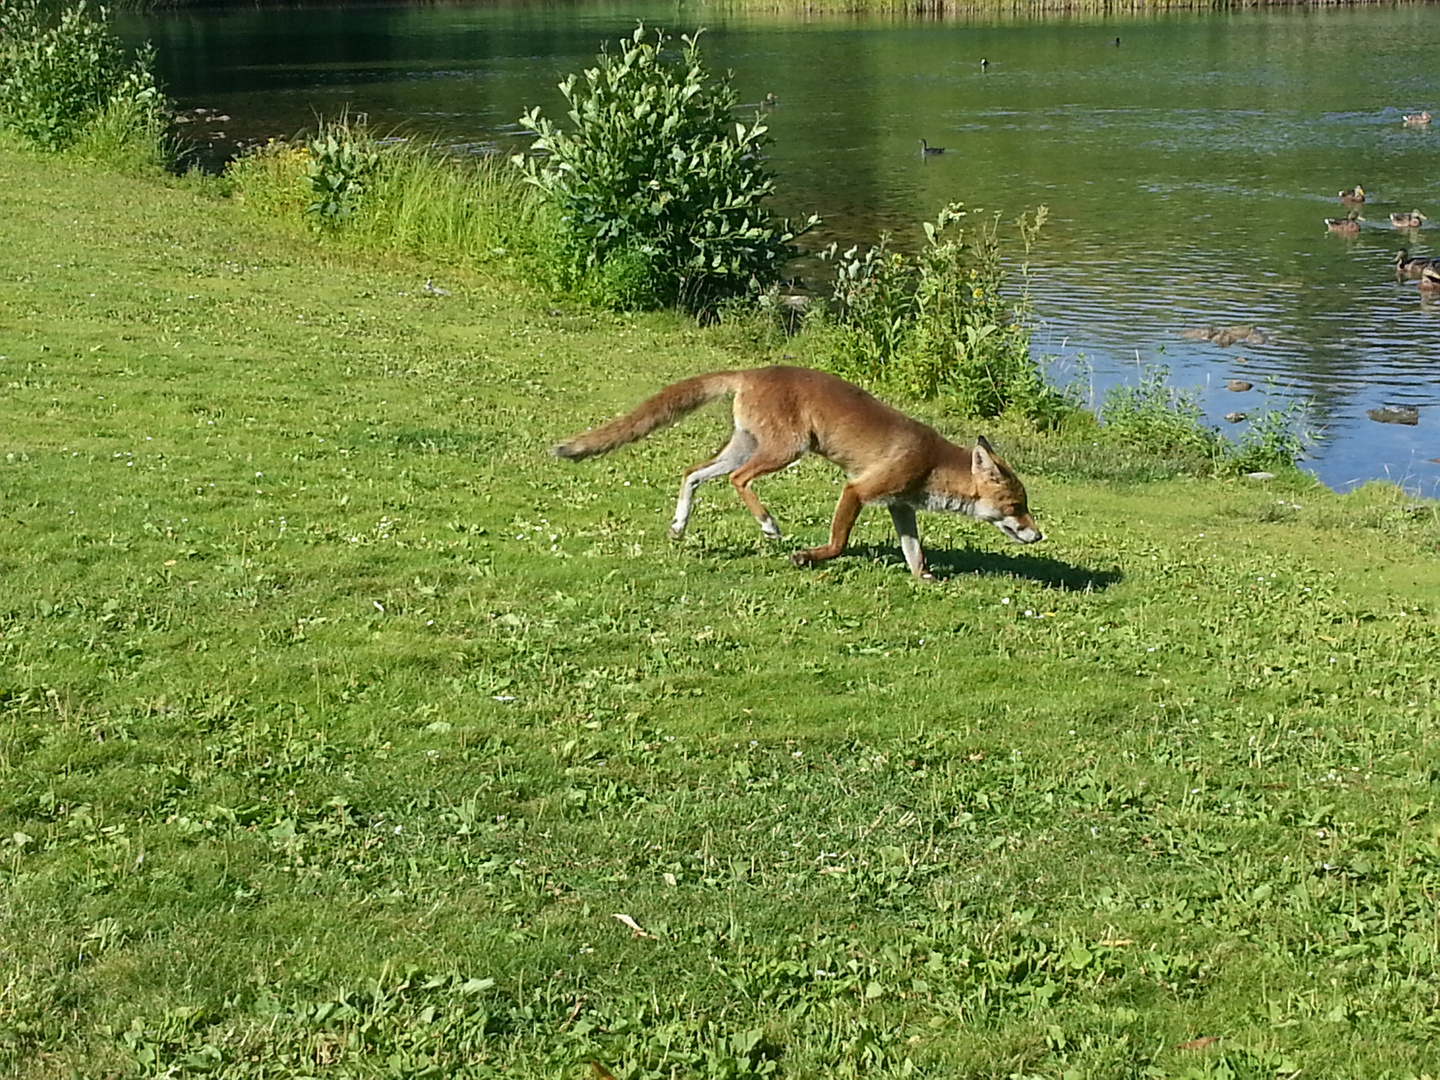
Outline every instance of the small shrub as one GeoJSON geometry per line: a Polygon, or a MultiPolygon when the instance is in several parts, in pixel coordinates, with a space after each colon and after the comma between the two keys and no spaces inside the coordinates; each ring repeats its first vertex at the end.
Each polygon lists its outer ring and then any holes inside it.
{"type": "Polygon", "coordinates": [[[1250,417],[1246,429],[1227,457],[1227,465],[1230,471],[1237,473],[1293,468],[1315,436],[1306,428],[1309,410],[1305,402],[1293,402],[1281,409],[1264,409],[1250,417]]]}
{"type": "Polygon", "coordinates": [[[165,168],[177,157],[175,143],[170,133],[170,117],[157,88],[148,79],[151,51],[142,49],[145,66],[127,72],[118,91],[111,96],[104,109],[83,128],[71,149],[77,156],[130,168],[165,168]]]}
{"type": "Polygon", "coordinates": [[[1107,391],[1099,413],[1107,436],[1128,444],[1143,447],[1156,453],[1195,456],[1215,462],[1223,455],[1224,439],[1216,429],[1206,424],[1197,393],[1173,388],[1169,382],[1169,369],[1162,364],[1142,368],[1137,386],[1117,385],[1107,391]]]}
{"type": "Polygon", "coordinates": [[[147,48],[128,61],[118,39],[110,32],[103,7],[93,16],[83,0],[61,9],[53,24],[43,13],[38,0],[0,0],[0,119],[27,142],[52,153],[73,147],[97,122],[102,127],[91,135],[94,146],[147,140],[156,155],[164,151],[165,103],[153,77],[153,54],[147,48]]]}
{"type": "Polygon", "coordinates": [[[375,141],[362,118],[352,124],[345,115],[338,120],[321,123],[318,134],[309,143],[309,158],[306,172],[313,200],[305,209],[306,215],[319,227],[334,227],[348,220],[358,207],[368,182],[378,165],[380,155],[375,141]]]}
{"type": "Polygon", "coordinates": [[[1146,451],[1200,462],[1215,475],[1231,475],[1254,471],[1293,468],[1311,437],[1302,428],[1307,411],[1304,403],[1293,403],[1281,410],[1265,409],[1253,415],[1238,442],[1229,441],[1216,427],[1206,424],[1196,391],[1185,391],[1170,387],[1168,367],[1158,365],[1142,368],[1138,385],[1113,386],[1107,393],[1100,412],[1105,438],[1146,451]]]}
{"type": "MultiPolygon", "coordinates": [[[[516,157],[527,178],[557,207],[565,230],[560,276],[576,283],[592,274],[629,276],[643,256],[655,281],[650,288],[627,293],[629,301],[653,307],[674,303],[694,312],[712,311],[719,302],[777,279],[780,266],[795,254],[793,240],[818,220],[813,217],[802,227],[774,223],[761,205],[775,188],[762,159],[769,130],[758,115],[750,125],[732,118],[738,97],[726,79],[714,80],[702,65],[695,37],[686,37],[678,64],[666,58],[664,33],[657,31],[649,44],[642,24],[622,45],[618,56],[603,50],[582,80],[571,74],[559,86],[570,107],[571,130],[562,130],[533,108],[520,121],[537,134],[532,149],[540,156],[516,157]]],[[[600,292],[619,298],[608,284],[600,292]]]]}
{"type": "MultiPolygon", "coordinates": [[[[974,417],[995,417],[1008,412],[1048,425],[1056,422],[1071,406],[1047,384],[1030,356],[1027,292],[1015,303],[1006,299],[997,236],[999,219],[968,234],[958,227],[966,212],[958,202],[944,207],[934,222],[925,222],[926,244],[913,258],[891,249],[888,236],[861,255],[857,246],[839,255],[834,244],[823,256],[836,262],[835,313],[843,331],[835,365],[841,375],[888,386],[922,400],[943,397],[959,412],[974,417]]],[[[1043,206],[1031,217],[1021,217],[1019,225],[1027,254],[1046,218],[1043,206]]]]}

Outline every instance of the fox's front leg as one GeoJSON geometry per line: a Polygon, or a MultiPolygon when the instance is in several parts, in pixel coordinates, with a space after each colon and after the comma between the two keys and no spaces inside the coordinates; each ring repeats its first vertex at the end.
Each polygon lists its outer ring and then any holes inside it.
{"type": "Polygon", "coordinates": [[[918,526],[915,509],[909,505],[896,503],[889,507],[891,516],[899,538],[902,553],[913,576],[919,580],[929,582],[935,581],[934,575],[928,571],[918,534],[918,526]]]}
{"type": "Polygon", "coordinates": [[[863,503],[853,484],[847,484],[843,489],[833,517],[829,542],[825,545],[792,554],[791,559],[793,564],[800,567],[834,558],[842,553],[862,507],[863,503]]]}

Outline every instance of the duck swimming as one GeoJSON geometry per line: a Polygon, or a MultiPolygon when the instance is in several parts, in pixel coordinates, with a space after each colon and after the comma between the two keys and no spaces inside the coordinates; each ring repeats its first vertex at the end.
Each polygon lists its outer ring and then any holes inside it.
{"type": "Polygon", "coordinates": [[[1361,186],[1357,184],[1352,190],[1340,190],[1339,195],[1340,201],[1347,205],[1362,205],[1366,200],[1366,194],[1361,186]]]}
{"type": "Polygon", "coordinates": [[[947,151],[942,147],[931,147],[923,137],[920,141],[922,148],[922,157],[937,156],[945,153],[947,151]]]}
{"type": "Polygon", "coordinates": [[[1402,248],[1397,254],[1394,261],[1397,279],[1415,279],[1422,278],[1427,270],[1435,268],[1435,259],[1426,257],[1413,257],[1409,256],[1408,250],[1402,248]]]}
{"type": "Polygon", "coordinates": [[[1420,228],[1425,220],[1427,220],[1426,216],[1417,210],[1413,210],[1409,212],[1391,212],[1390,221],[1395,228],[1420,228]]]}
{"type": "Polygon", "coordinates": [[[1418,127],[1428,126],[1432,118],[1431,114],[1427,109],[1417,114],[1406,114],[1402,116],[1402,121],[1405,126],[1418,127]]]}
{"type": "Polygon", "coordinates": [[[1359,216],[1358,211],[1353,210],[1344,218],[1324,218],[1328,231],[1347,236],[1357,236],[1360,230],[1360,222],[1364,219],[1359,216]]]}

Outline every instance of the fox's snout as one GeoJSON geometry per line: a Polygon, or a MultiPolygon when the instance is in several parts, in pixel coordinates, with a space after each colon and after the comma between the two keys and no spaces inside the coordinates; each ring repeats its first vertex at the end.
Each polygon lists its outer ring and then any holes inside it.
{"type": "Polygon", "coordinates": [[[1005,518],[995,523],[1008,536],[1017,542],[1024,544],[1031,544],[1044,540],[1044,535],[1035,525],[1033,518],[1005,518]]]}

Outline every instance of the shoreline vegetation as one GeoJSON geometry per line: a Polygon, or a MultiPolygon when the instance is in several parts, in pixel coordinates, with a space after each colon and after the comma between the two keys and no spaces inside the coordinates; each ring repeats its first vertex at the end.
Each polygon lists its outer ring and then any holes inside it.
{"type": "MultiPolygon", "coordinates": [[[[663,274],[686,244],[637,233],[592,260],[557,223],[553,194],[506,162],[459,163],[432,147],[376,145],[350,117],[245,157],[223,177],[169,174],[155,160],[170,155],[123,62],[118,83],[82,93],[64,148],[42,149],[10,121],[0,137],[0,726],[0,1071],[19,1080],[107,1077],[788,1078],[1421,1080],[1434,1074],[1440,898],[1440,507],[1378,482],[1339,496],[1292,466],[1287,422],[1258,445],[1279,462],[1260,478],[1200,423],[1158,371],[1098,419],[1033,380],[1017,305],[994,229],[1043,244],[1041,215],[1012,226],[938,212],[921,252],[837,251],[834,311],[813,324],[722,276],[656,310],[634,310],[636,249],[663,274]],[[847,555],[812,573],[785,558],[827,530],[838,477],[814,458],[765,482],[785,539],[766,542],[728,491],[704,491],[684,542],[663,539],[681,467],[708,456],[727,427],[723,409],[579,466],[552,459],[545,448],[677,379],[707,370],[784,362],[845,368],[950,435],[991,438],[1024,479],[1046,540],[1022,550],[979,522],[935,514],[920,521],[936,585],[913,585],[885,514],[863,514],[847,555]],[[993,340],[982,383],[960,361],[993,340]]],[[[689,114],[699,154],[736,168],[703,114],[689,114]]],[[[686,92],[682,81],[646,77],[644,92],[686,92]]]]}
{"type": "MultiPolygon", "coordinates": [[[[1331,9],[1422,4],[1428,0],[697,0],[677,8],[677,17],[692,21],[710,11],[787,15],[804,18],[832,16],[866,16],[927,18],[1008,17],[1020,18],[1234,11],[1259,8],[1331,9]]],[[[110,10],[139,13],[235,7],[234,0],[119,0],[110,10]]],[[[256,0],[247,7],[292,6],[285,0],[256,0]]],[[[432,3],[462,6],[474,0],[428,0],[432,3]]],[[[352,4],[386,3],[390,0],[348,0],[352,4]]]]}

